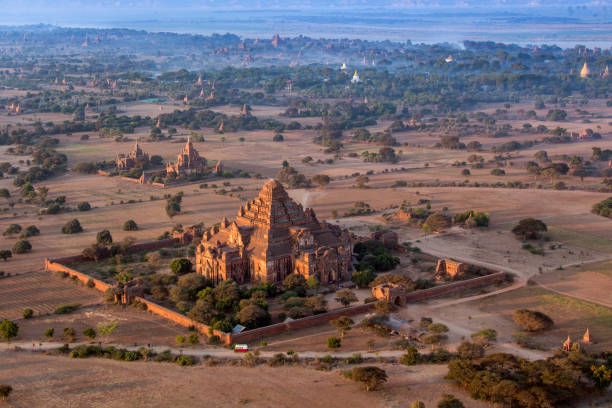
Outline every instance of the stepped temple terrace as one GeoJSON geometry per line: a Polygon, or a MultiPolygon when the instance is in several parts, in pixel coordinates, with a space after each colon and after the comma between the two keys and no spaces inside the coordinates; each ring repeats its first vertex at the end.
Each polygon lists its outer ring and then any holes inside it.
{"type": "Polygon", "coordinates": [[[351,243],[348,230],[327,223],[318,221],[313,209],[304,209],[290,198],[280,183],[275,180],[270,180],[263,187],[258,196],[241,207],[235,221],[230,222],[224,218],[219,227],[214,227],[204,232],[202,240],[196,250],[196,271],[217,284],[221,281],[232,279],[239,283],[254,282],[280,282],[290,273],[299,273],[307,279],[313,275],[323,284],[347,280],[351,266],[351,243]]]}

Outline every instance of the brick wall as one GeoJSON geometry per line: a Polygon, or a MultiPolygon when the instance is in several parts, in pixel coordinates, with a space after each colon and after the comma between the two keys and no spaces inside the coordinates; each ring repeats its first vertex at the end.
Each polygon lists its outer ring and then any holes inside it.
{"type": "Polygon", "coordinates": [[[72,277],[76,277],[77,279],[85,284],[90,280],[94,282],[94,288],[98,290],[103,292],[112,287],[110,284],[104,282],[85,274],[61,264],[55,262],[45,258],[45,268],[47,271],[62,272],[68,273],[67,274],[72,277]]]}
{"type": "Polygon", "coordinates": [[[333,310],[326,313],[310,316],[284,323],[280,323],[243,332],[243,333],[231,335],[231,339],[232,343],[237,343],[273,335],[287,331],[310,327],[322,324],[330,321],[342,316],[347,316],[366,313],[374,308],[375,303],[369,303],[346,308],[333,310]]]}
{"type": "MultiPolygon", "coordinates": [[[[135,297],[135,301],[145,304],[147,306],[147,310],[155,314],[171,321],[185,327],[194,327],[201,333],[208,336],[210,332],[210,326],[194,321],[186,316],[141,297],[135,297]]],[[[231,334],[216,330],[213,330],[213,334],[218,336],[224,344],[231,344],[231,334]]]]}
{"type": "Polygon", "coordinates": [[[505,271],[462,281],[454,282],[431,288],[412,292],[406,295],[406,302],[416,302],[447,294],[459,290],[484,286],[488,285],[500,279],[505,279],[505,271]]]}
{"type": "MultiPolygon", "coordinates": [[[[133,245],[127,248],[125,252],[133,253],[169,247],[181,242],[178,239],[172,238],[162,240],[149,242],[133,245]]],[[[52,259],[51,258],[50,262],[66,265],[74,263],[85,262],[89,260],[81,255],[72,256],[52,259]]]]}
{"type": "MultiPolygon", "coordinates": [[[[374,308],[375,302],[335,310],[325,313],[246,331],[238,334],[232,334],[214,330],[213,334],[218,336],[224,344],[231,344],[244,342],[282,333],[288,331],[310,327],[326,323],[341,316],[348,316],[366,313],[374,308]]],[[[406,302],[415,302],[440,296],[459,290],[484,286],[506,277],[504,271],[484,276],[462,281],[450,283],[432,288],[413,292],[406,295],[406,302]]],[[[204,324],[195,321],[179,313],[164,307],[142,297],[136,297],[135,300],[146,305],[148,310],[153,313],[185,327],[193,326],[201,333],[208,336],[210,327],[204,324]]],[[[66,272],[71,276],[75,276],[84,283],[93,280],[96,289],[104,291],[112,286],[68,267],[62,263],[66,264],[83,261],[82,255],[62,258],[51,260],[45,259],[45,270],[66,272]]],[[[134,245],[128,249],[131,253],[171,246],[178,242],[177,238],[134,245]]]]}

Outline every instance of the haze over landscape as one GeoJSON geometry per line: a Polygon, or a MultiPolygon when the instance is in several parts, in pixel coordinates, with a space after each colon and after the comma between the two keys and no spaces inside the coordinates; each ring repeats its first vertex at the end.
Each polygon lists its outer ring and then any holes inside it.
{"type": "Polygon", "coordinates": [[[609,1],[507,0],[206,1],[196,0],[0,0],[0,359],[0,407],[182,407],[523,408],[612,407],[612,5],[609,1]]]}

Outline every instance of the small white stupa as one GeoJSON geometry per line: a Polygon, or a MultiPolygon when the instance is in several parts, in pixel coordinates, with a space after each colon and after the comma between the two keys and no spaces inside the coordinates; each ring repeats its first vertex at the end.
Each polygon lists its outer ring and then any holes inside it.
{"type": "Polygon", "coordinates": [[[347,69],[346,63],[343,63],[340,68],[340,70],[344,70],[347,69]]]}
{"type": "Polygon", "coordinates": [[[351,83],[357,83],[361,82],[361,80],[359,76],[357,71],[355,71],[353,76],[351,80],[351,83]]]}
{"type": "Polygon", "coordinates": [[[450,63],[454,61],[454,60],[452,56],[453,55],[449,55],[445,60],[446,63],[450,63]]]}

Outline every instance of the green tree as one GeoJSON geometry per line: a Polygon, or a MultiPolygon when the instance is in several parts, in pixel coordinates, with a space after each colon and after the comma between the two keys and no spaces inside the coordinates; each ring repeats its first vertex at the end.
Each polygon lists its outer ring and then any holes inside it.
{"type": "Polygon", "coordinates": [[[330,324],[336,328],[340,333],[341,335],[342,340],[347,332],[350,331],[353,325],[354,325],[354,321],[348,317],[346,316],[342,316],[338,318],[330,321],[330,324]]]}
{"type": "Polygon", "coordinates": [[[0,337],[8,342],[11,340],[9,339],[16,337],[19,331],[19,327],[17,323],[9,320],[3,320],[0,324],[0,337]]]}
{"type": "Polygon", "coordinates": [[[307,287],[311,290],[314,290],[316,294],[316,292],[320,285],[320,283],[316,276],[315,275],[311,275],[306,281],[305,283],[307,287]]]}
{"type": "Polygon", "coordinates": [[[519,223],[512,229],[512,233],[518,238],[524,240],[533,240],[541,238],[543,232],[547,232],[547,227],[545,223],[539,220],[532,218],[527,218],[519,221],[519,223]]]}
{"type": "Polygon", "coordinates": [[[423,225],[423,229],[428,232],[439,232],[445,229],[450,227],[451,223],[449,218],[443,214],[438,213],[434,213],[427,217],[426,221],[423,225]]]}
{"type": "Polygon", "coordinates": [[[9,236],[15,234],[16,234],[22,231],[22,227],[18,224],[10,224],[5,230],[3,233],[3,236],[9,236]]]}
{"type": "Polygon", "coordinates": [[[197,333],[193,333],[189,335],[188,340],[189,344],[194,345],[198,344],[199,342],[199,338],[197,333]]]}
{"type": "Polygon", "coordinates": [[[91,209],[91,205],[87,202],[81,202],[77,204],[77,209],[82,212],[88,211],[91,209]]]}
{"type": "Polygon", "coordinates": [[[111,233],[109,231],[105,229],[97,233],[96,240],[97,244],[108,245],[112,244],[113,240],[111,233]]]}
{"type": "Polygon", "coordinates": [[[22,254],[30,252],[32,249],[32,245],[26,240],[18,240],[13,247],[12,252],[16,254],[22,254]]]}
{"type": "Polygon", "coordinates": [[[457,352],[460,358],[470,360],[480,358],[484,356],[485,349],[482,345],[470,342],[462,342],[458,348],[457,352]]]}
{"type": "Polygon", "coordinates": [[[547,329],[551,327],[554,323],[552,319],[542,312],[525,309],[516,310],[513,314],[513,319],[516,324],[522,329],[529,332],[535,332],[547,329]]]}
{"type": "Polygon", "coordinates": [[[270,316],[268,312],[261,307],[256,304],[252,303],[241,309],[237,316],[241,324],[248,328],[254,328],[262,326],[270,322],[270,316]]]}
{"type": "Polygon", "coordinates": [[[397,310],[397,307],[391,302],[384,300],[380,300],[382,301],[378,301],[375,305],[375,308],[377,312],[385,316],[386,316],[393,312],[397,310]]]}
{"type": "Polygon", "coordinates": [[[305,291],[304,289],[306,284],[306,280],[301,274],[293,273],[288,275],[283,281],[283,285],[286,289],[298,292],[302,292],[302,296],[305,291]]]}
{"type": "Polygon", "coordinates": [[[129,220],[125,222],[124,221],[123,228],[121,228],[125,231],[134,231],[138,230],[138,226],[134,220],[129,220]]]}
{"type": "Polygon", "coordinates": [[[408,346],[406,350],[406,354],[403,355],[400,360],[400,363],[404,365],[414,365],[418,363],[419,359],[419,353],[416,347],[412,346],[408,346]]]}
{"type": "Polygon", "coordinates": [[[33,315],[33,310],[29,308],[25,308],[23,312],[23,317],[24,319],[28,319],[32,317],[33,315]]]}
{"type": "Polygon", "coordinates": [[[352,369],[351,376],[352,379],[357,382],[361,382],[365,390],[369,392],[378,389],[383,383],[387,382],[387,376],[386,371],[382,369],[374,366],[367,366],[363,367],[356,367],[352,369]]]}
{"type": "Polygon", "coordinates": [[[185,258],[174,258],[170,263],[170,268],[174,274],[179,275],[183,275],[191,272],[192,266],[192,264],[190,260],[185,258]]]}
{"type": "Polygon", "coordinates": [[[331,179],[328,175],[320,174],[312,177],[312,181],[320,187],[322,188],[326,186],[330,183],[331,179]]]}
{"type": "Polygon", "coordinates": [[[374,280],[376,276],[374,272],[369,268],[364,268],[364,269],[354,272],[351,277],[351,281],[359,288],[365,288],[374,280]]]}
{"type": "Polygon", "coordinates": [[[4,260],[5,262],[10,258],[12,257],[12,252],[9,250],[0,250],[0,258],[4,260]]]}
{"type": "Polygon", "coordinates": [[[358,299],[355,294],[354,292],[353,292],[349,289],[342,289],[335,292],[336,297],[335,300],[340,303],[345,307],[353,303],[358,301],[358,299]]]}
{"type": "Polygon", "coordinates": [[[53,337],[54,333],[54,329],[53,328],[49,328],[45,330],[44,335],[45,337],[49,339],[53,337]]]}
{"type": "Polygon", "coordinates": [[[80,233],[84,230],[83,229],[78,219],[74,219],[69,221],[62,227],[62,233],[67,234],[71,234],[80,233]]]}
{"type": "Polygon", "coordinates": [[[591,368],[591,376],[596,386],[604,390],[608,388],[612,382],[612,370],[604,365],[603,364],[599,366],[593,365],[592,364],[591,368]]]}

